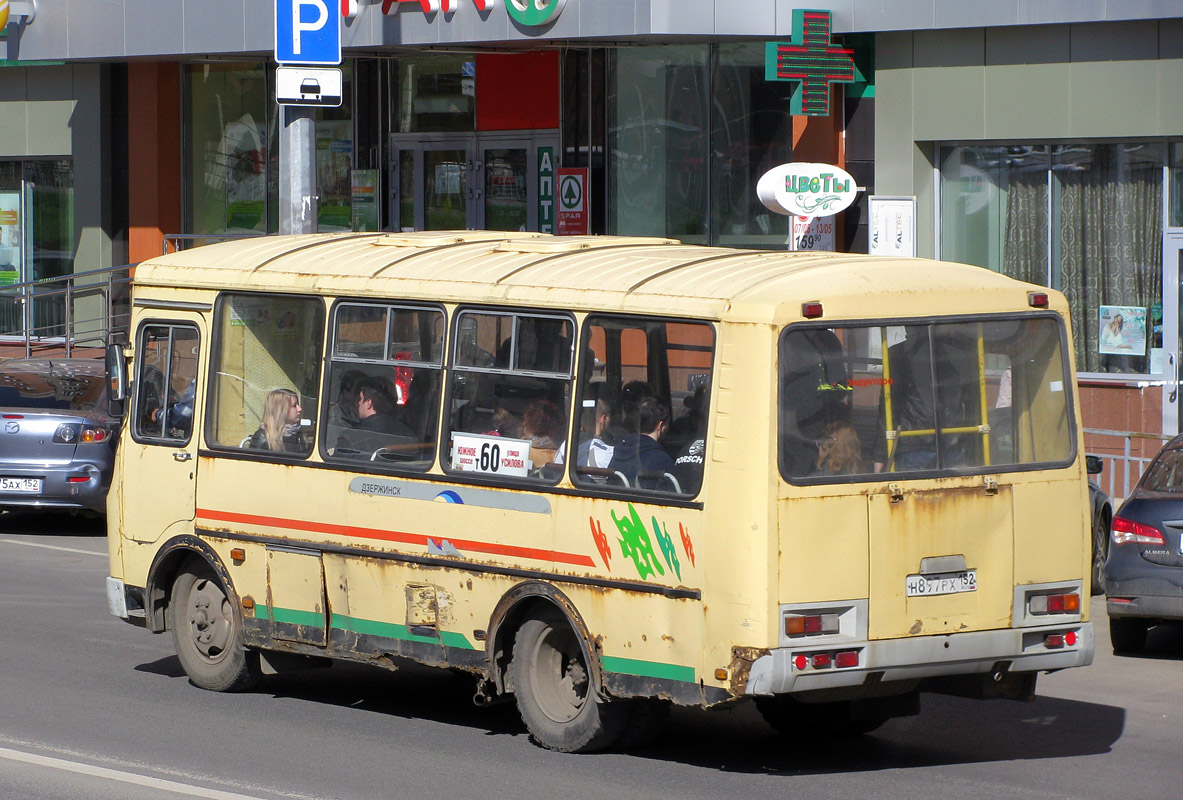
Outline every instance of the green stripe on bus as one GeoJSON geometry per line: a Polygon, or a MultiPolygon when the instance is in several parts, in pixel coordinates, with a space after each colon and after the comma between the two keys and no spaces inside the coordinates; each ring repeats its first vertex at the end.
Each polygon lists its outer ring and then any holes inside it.
{"type": "MultiPolygon", "coordinates": [[[[409,631],[408,626],[333,614],[331,627],[340,630],[398,640],[430,644],[441,644],[446,647],[469,650],[477,650],[463,634],[441,630],[439,637],[415,635],[409,631]]],[[[320,628],[324,628],[324,615],[317,613],[290,609],[270,608],[260,605],[255,605],[255,619],[270,619],[279,623],[303,625],[320,628]]]]}
{"type": "Polygon", "coordinates": [[[673,664],[616,657],[604,656],[601,660],[602,668],[609,672],[692,683],[696,682],[694,668],[673,664]]]}
{"type": "Polygon", "coordinates": [[[377,636],[399,640],[433,644],[442,644],[447,647],[471,650],[477,649],[462,634],[441,630],[439,638],[412,634],[406,625],[356,618],[334,613],[331,627],[361,634],[377,636]]]}

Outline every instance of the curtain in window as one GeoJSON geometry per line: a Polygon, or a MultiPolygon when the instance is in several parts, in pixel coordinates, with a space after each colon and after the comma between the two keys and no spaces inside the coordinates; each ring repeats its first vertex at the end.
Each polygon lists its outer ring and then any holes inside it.
{"type": "Polygon", "coordinates": [[[1102,144],[1065,146],[1055,150],[1052,169],[1057,183],[1059,216],[1057,228],[1059,287],[1068,297],[1080,371],[1149,372],[1149,348],[1154,345],[1148,330],[1146,355],[1106,356],[1098,355],[1100,305],[1140,306],[1149,310],[1161,301],[1162,243],[1162,165],[1166,156],[1161,144],[1102,144]]]}
{"type": "Polygon", "coordinates": [[[1041,285],[1048,285],[1048,188],[1046,166],[1020,171],[1009,174],[1010,182],[1006,192],[1004,227],[1004,246],[1001,272],[1013,278],[1041,285]]]}

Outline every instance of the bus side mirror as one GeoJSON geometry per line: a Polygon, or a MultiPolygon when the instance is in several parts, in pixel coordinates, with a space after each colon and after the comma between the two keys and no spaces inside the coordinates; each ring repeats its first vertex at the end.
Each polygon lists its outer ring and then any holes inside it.
{"type": "Polygon", "coordinates": [[[106,352],[105,365],[107,380],[107,387],[109,399],[114,403],[118,403],[120,408],[127,395],[128,382],[127,369],[127,362],[120,344],[113,343],[108,345],[106,352]]]}
{"type": "Polygon", "coordinates": [[[1101,457],[1096,455],[1086,455],[1086,472],[1090,475],[1096,475],[1101,473],[1103,469],[1103,461],[1101,457]]]}

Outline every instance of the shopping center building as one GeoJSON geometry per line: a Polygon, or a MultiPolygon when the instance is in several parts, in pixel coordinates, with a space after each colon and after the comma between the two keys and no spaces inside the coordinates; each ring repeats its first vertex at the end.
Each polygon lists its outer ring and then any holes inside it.
{"type": "MultiPolygon", "coordinates": [[[[585,168],[590,232],[664,236],[707,245],[785,248],[788,221],[757,200],[755,182],[770,167],[790,161],[824,162],[846,168],[863,190],[860,201],[837,219],[834,249],[866,253],[880,223],[869,197],[894,198],[919,255],[973,263],[1065,291],[1071,301],[1086,428],[1178,432],[1183,184],[1183,0],[989,3],[942,0],[843,0],[798,6],[785,0],[377,0],[328,0],[342,19],[345,89],[341,107],[316,110],[318,229],[323,230],[483,228],[549,230],[554,226],[553,169],[585,168]],[[831,83],[825,114],[799,115],[801,81],[778,80],[769,42],[802,44],[801,10],[821,11],[833,37],[819,57],[853,58],[855,80],[831,83]]],[[[216,0],[164,3],[147,0],[12,0],[0,60],[0,219],[23,232],[16,246],[0,240],[0,280],[25,280],[143,259],[161,251],[162,236],[266,233],[278,231],[280,107],[275,104],[275,0],[216,0]]]]}

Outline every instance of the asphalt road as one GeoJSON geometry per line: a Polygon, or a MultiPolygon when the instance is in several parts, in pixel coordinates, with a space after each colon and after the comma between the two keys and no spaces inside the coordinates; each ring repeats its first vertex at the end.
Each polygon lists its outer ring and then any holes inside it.
{"type": "Polygon", "coordinates": [[[1094,666],[1041,677],[1036,702],[978,701],[925,695],[921,716],[890,722],[872,735],[838,742],[814,741],[808,730],[786,738],[767,728],[749,703],[724,711],[676,709],[658,743],[640,752],[575,756],[551,753],[532,746],[511,704],[481,710],[471,703],[471,683],[449,672],[412,667],[390,672],[348,665],[275,677],[252,694],[226,695],[197,690],[183,677],[168,635],[152,635],[107,615],[103,585],[108,566],[101,524],[52,515],[0,515],[0,798],[42,799],[253,798],[459,798],[578,797],[601,798],[992,798],[1178,798],[1183,742],[1180,679],[1183,632],[1153,630],[1145,657],[1115,657],[1110,653],[1103,599],[1092,600],[1099,646],[1094,666]]]}

